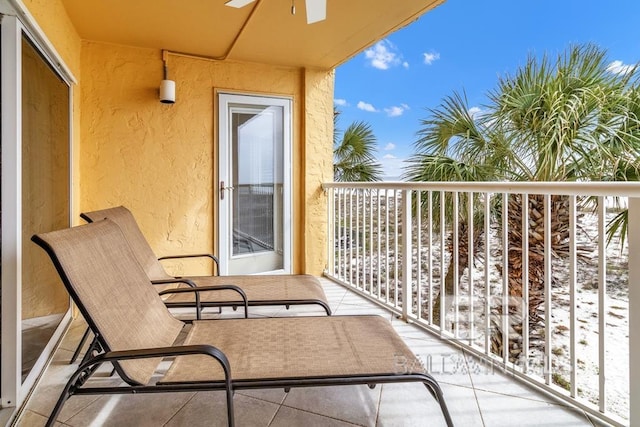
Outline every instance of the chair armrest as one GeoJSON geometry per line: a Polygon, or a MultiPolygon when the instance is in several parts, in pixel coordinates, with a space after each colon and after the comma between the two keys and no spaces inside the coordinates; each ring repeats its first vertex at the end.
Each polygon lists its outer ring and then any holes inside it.
{"type": "MultiPolygon", "coordinates": [[[[241,299],[242,299],[245,311],[245,318],[248,318],[248,300],[245,292],[239,287],[235,285],[225,285],[203,286],[194,286],[195,287],[166,289],[160,292],[159,295],[183,293],[195,293],[197,316],[197,320],[201,320],[201,311],[200,292],[208,291],[227,290],[233,291],[239,294],[241,299]]],[[[166,279],[168,283],[172,283],[172,279],[166,279]]],[[[177,279],[180,280],[188,280],[186,279],[177,279]]]]}
{"type": "MultiPolygon", "coordinates": [[[[47,425],[52,425],[60,412],[63,404],[74,391],[78,393],[83,390],[81,387],[103,363],[109,362],[113,364],[120,376],[130,386],[114,388],[103,387],[98,389],[107,393],[115,390],[120,393],[124,390],[133,393],[140,389],[151,390],[156,387],[152,385],[145,385],[133,380],[126,375],[118,362],[126,360],[162,357],[172,357],[186,355],[206,355],[216,360],[223,368],[226,393],[228,426],[234,426],[233,395],[233,386],[231,378],[231,368],[227,357],[221,350],[211,345],[186,345],[182,346],[161,347],[129,350],[111,351],[97,355],[82,363],[69,379],[49,418],[47,425]]],[[[88,394],[95,393],[95,389],[84,389],[88,394]]]]}
{"type": "Polygon", "coordinates": [[[197,345],[185,345],[128,350],[116,351],[111,351],[99,354],[92,359],[94,363],[100,363],[125,360],[150,358],[159,357],[173,357],[183,355],[190,355],[199,354],[208,355],[221,361],[222,364],[229,368],[229,363],[225,354],[217,348],[211,345],[201,344],[197,345]]]}
{"type": "MultiPolygon", "coordinates": [[[[115,351],[111,351],[99,354],[83,363],[73,375],[78,376],[84,372],[89,372],[106,362],[116,363],[120,361],[138,359],[161,357],[172,357],[186,355],[207,355],[217,360],[223,368],[225,375],[225,381],[230,392],[231,390],[231,368],[227,357],[221,350],[211,345],[202,344],[200,345],[183,345],[175,346],[115,351]]],[[[130,384],[134,382],[121,372],[119,372],[123,379],[130,384]]]]}
{"type": "Polygon", "coordinates": [[[219,259],[215,255],[207,253],[197,254],[177,255],[173,255],[163,256],[158,258],[159,261],[170,259],[193,258],[198,258],[205,257],[209,258],[214,262],[215,266],[215,275],[218,276],[220,275],[220,266],[219,259]]]}

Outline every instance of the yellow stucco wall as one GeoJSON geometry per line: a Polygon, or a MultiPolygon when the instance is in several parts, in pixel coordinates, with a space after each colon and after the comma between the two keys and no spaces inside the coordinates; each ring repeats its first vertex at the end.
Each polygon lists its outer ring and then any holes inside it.
{"type": "MultiPolygon", "coordinates": [[[[81,189],[81,209],[90,210],[125,204],[134,214],[156,254],[205,252],[216,251],[217,207],[217,152],[215,90],[279,95],[293,98],[293,146],[292,159],[294,223],[294,271],[320,275],[324,266],[324,230],[321,226],[326,217],[319,184],[331,177],[332,128],[326,123],[332,119],[333,73],[325,71],[302,71],[298,69],[232,62],[208,61],[169,55],[169,72],[177,87],[177,102],[171,106],[158,102],[158,88],[162,75],[161,51],[83,41],[81,63],[83,77],[81,108],[82,113],[81,134],[83,142],[80,155],[81,189]],[[309,114],[309,107],[322,109],[309,114]],[[312,140],[313,149],[304,148],[312,140]]],[[[207,269],[201,264],[196,272],[205,273],[207,269]]]]}
{"type": "Polygon", "coordinates": [[[305,70],[305,120],[304,127],[305,131],[304,158],[304,197],[301,209],[305,216],[304,242],[303,247],[305,255],[305,270],[314,274],[319,275],[326,267],[327,252],[326,248],[327,238],[326,232],[327,224],[327,201],[326,196],[321,187],[322,182],[333,182],[333,157],[332,152],[333,130],[333,111],[334,73],[314,70],[305,70]]]}

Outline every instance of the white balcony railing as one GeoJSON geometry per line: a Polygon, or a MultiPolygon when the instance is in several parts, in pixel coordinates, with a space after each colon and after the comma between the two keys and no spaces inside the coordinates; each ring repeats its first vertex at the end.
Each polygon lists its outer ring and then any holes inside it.
{"type": "Polygon", "coordinates": [[[324,183],[328,196],[328,261],[326,275],[384,306],[406,319],[477,355],[480,364],[476,369],[501,369],[579,407],[610,424],[623,425],[640,422],[640,373],[632,361],[640,352],[640,294],[633,284],[640,280],[640,183],[324,183]],[[628,233],[607,238],[608,225],[628,209],[628,233]]]}

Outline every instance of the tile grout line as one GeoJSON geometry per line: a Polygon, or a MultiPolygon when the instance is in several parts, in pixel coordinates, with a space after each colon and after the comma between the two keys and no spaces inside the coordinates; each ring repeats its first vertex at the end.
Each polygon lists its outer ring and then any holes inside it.
{"type": "Polygon", "coordinates": [[[376,410],[376,415],[374,427],[375,426],[377,427],[378,425],[380,414],[381,403],[383,390],[385,384],[380,384],[380,392],[378,400],[378,402],[376,410]]]}
{"type": "Polygon", "coordinates": [[[278,408],[267,425],[267,427],[269,427],[272,425],[276,418],[278,413],[279,413],[283,405],[281,404],[277,406],[279,407],[278,408]]]}
{"type": "Polygon", "coordinates": [[[356,424],[349,421],[343,420],[338,418],[312,411],[304,409],[296,408],[292,406],[287,405],[283,403],[281,406],[286,408],[295,410],[296,411],[304,412],[310,414],[333,420],[335,420],[348,425],[359,426],[363,426],[360,424],[356,424]]]}
{"type": "Polygon", "coordinates": [[[474,384],[470,369],[469,368],[469,364],[467,358],[467,352],[463,349],[462,348],[462,352],[464,359],[465,365],[467,369],[467,373],[471,384],[475,400],[482,423],[482,425],[486,427],[486,424],[483,415],[482,410],[480,406],[478,396],[476,392],[475,384],[474,384]]]}
{"type": "Polygon", "coordinates": [[[181,407],[177,409],[173,415],[162,425],[165,426],[174,419],[179,412],[186,407],[189,402],[190,402],[197,396],[198,392],[194,392],[192,396],[188,399],[187,400],[181,407]]]}

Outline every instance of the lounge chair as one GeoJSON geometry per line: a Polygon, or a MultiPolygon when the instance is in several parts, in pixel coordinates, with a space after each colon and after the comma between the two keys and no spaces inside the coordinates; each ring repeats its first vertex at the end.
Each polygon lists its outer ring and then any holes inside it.
{"type": "Polygon", "coordinates": [[[48,253],[71,297],[97,337],[104,352],[87,359],[71,376],[46,423],[52,426],[65,402],[71,395],[219,390],[226,390],[228,426],[234,426],[233,390],[245,389],[340,385],[406,382],[422,382],[438,402],[447,425],[453,425],[438,383],[419,363],[410,363],[416,358],[386,320],[378,316],[328,316],[295,318],[270,318],[181,321],[173,317],[148,279],[118,226],[110,219],[68,229],[33,236],[32,240],[48,253]],[[102,363],[112,363],[124,383],[115,387],[91,387],[87,382],[102,363]],[[150,381],[163,358],[170,358],[171,365],[159,381],[150,381]],[[183,328],[190,328],[182,346],[175,343],[183,328]]]}
{"type": "MultiPolygon", "coordinates": [[[[180,277],[194,282],[198,286],[235,285],[245,291],[248,306],[260,306],[283,305],[288,308],[292,305],[319,305],[330,315],[331,311],[322,287],[318,279],[310,275],[240,275],[216,276],[180,277]]],[[[155,283],[167,283],[174,279],[165,270],[142,233],[133,215],[127,208],[122,206],[80,214],[88,223],[108,218],[119,225],[150,280],[155,283]]],[[[200,293],[202,307],[234,307],[242,306],[243,302],[239,297],[237,292],[227,290],[213,293],[200,293]]],[[[190,293],[173,293],[163,298],[167,307],[194,307],[194,295],[190,293]]],[[[160,260],[177,258],[210,257],[216,265],[216,273],[218,273],[218,259],[210,254],[199,254],[197,255],[178,255],[161,257],[160,260]]]]}
{"type": "MultiPolygon", "coordinates": [[[[219,260],[212,254],[173,255],[157,258],[141,231],[132,213],[124,206],[83,213],[80,216],[89,223],[107,218],[115,222],[121,229],[150,280],[155,284],[166,305],[171,308],[194,307],[196,311],[196,318],[200,320],[201,310],[208,307],[231,307],[235,310],[239,306],[243,306],[248,317],[248,306],[260,306],[283,305],[288,309],[292,305],[320,305],[329,316],[331,311],[323,289],[318,279],[310,275],[241,275],[219,276],[219,260]],[[214,263],[216,276],[175,277],[169,276],[159,260],[206,257],[214,263]],[[211,292],[175,292],[173,286],[179,283],[190,286],[209,287],[211,292]]],[[[87,328],[70,360],[71,364],[75,363],[89,336],[90,328],[87,328]]],[[[94,339],[89,346],[85,354],[100,346],[94,339]]]]}

